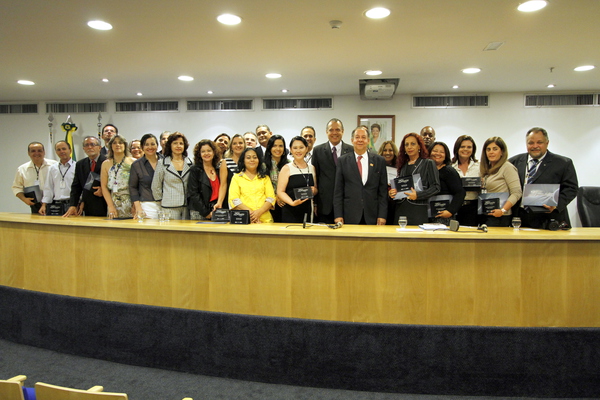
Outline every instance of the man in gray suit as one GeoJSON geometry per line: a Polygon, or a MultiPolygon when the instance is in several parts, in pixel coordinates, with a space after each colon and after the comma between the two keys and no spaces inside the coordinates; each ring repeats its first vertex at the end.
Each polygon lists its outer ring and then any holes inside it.
{"type": "Polygon", "coordinates": [[[559,184],[559,197],[557,206],[544,205],[547,211],[541,213],[535,212],[527,207],[521,207],[519,202],[513,208],[519,210],[518,214],[521,218],[523,227],[542,228],[547,228],[547,224],[550,219],[555,219],[558,223],[566,222],[570,225],[567,205],[577,196],[578,188],[578,181],[574,165],[571,159],[552,153],[548,149],[549,140],[547,131],[539,127],[533,127],[526,134],[527,153],[520,154],[508,160],[517,168],[522,186],[526,184],[559,184]]]}
{"type": "Polygon", "coordinates": [[[333,198],[336,172],[336,167],[339,157],[345,154],[353,151],[353,147],[347,144],[342,142],[344,130],[342,121],[336,118],[332,118],[328,123],[326,127],[326,131],[329,141],[313,148],[312,162],[317,176],[318,193],[316,197],[316,210],[318,221],[325,223],[332,224],[334,221],[333,198]]]}
{"type": "Polygon", "coordinates": [[[386,225],[386,220],[388,203],[387,198],[387,177],[386,164],[384,158],[372,152],[367,152],[370,141],[369,132],[365,127],[357,127],[352,133],[351,139],[354,148],[353,152],[345,154],[339,158],[336,173],[334,200],[334,206],[335,222],[354,224],[386,225]]]}

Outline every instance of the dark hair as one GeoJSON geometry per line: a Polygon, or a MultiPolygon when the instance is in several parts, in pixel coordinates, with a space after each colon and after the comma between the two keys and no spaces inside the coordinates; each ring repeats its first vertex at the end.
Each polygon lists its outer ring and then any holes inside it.
{"type": "Polygon", "coordinates": [[[450,152],[448,147],[444,142],[436,141],[431,144],[428,149],[430,159],[431,157],[431,153],[433,149],[436,145],[440,145],[444,148],[445,156],[442,164],[449,165],[451,164],[450,152]]]}
{"type": "Polygon", "coordinates": [[[484,143],[482,153],[480,167],[481,176],[492,175],[496,173],[508,159],[508,153],[506,144],[501,137],[495,137],[488,138],[484,143]],[[492,143],[496,144],[500,148],[502,152],[502,156],[501,157],[494,167],[491,167],[486,153],[486,148],[492,143]]]}
{"type": "Polygon", "coordinates": [[[203,139],[196,144],[193,151],[194,157],[194,164],[200,166],[203,170],[203,161],[201,155],[201,150],[203,146],[207,145],[211,148],[213,152],[213,156],[212,165],[215,170],[217,170],[217,167],[220,160],[220,151],[217,146],[213,141],[207,139],[203,139]]]}
{"type": "Polygon", "coordinates": [[[391,163],[392,166],[396,165],[397,161],[398,153],[398,149],[396,145],[393,140],[390,140],[383,142],[379,149],[378,154],[382,156],[386,145],[391,145],[392,147],[393,152],[394,156],[391,163]]]}
{"type": "Polygon", "coordinates": [[[155,135],[151,134],[153,133],[148,133],[143,135],[140,141],[141,143],[142,149],[146,142],[146,141],[152,138],[153,138],[158,146],[159,142],[155,135]]]}
{"type": "Polygon", "coordinates": [[[183,158],[188,156],[187,150],[189,146],[189,143],[185,135],[180,132],[176,132],[172,133],[168,138],[167,142],[165,146],[166,147],[163,151],[163,155],[166,157],[170,157],[172,153],[172,149],[171,148],[174,141],[180,138],[183,140],[184,144],[184,150],[182,154],[183,158]]]}
{"type": "Polygon", "coordinates": [[[457,139],[454,145],[453,152],[453,156],[452,161],[453,163],[458,161],[460,163],[459,155],[459,151],[462,144],[462,142],[467,140],[472,142],[473,146],[472,155],[471,153],[470,159],[474,161],[475,162],[477,162],[476,156],[476,152],[477,148],[474,140],[471,136],[467,135],[462,135],[457,138],[457,139]]]}
{"type": "Polygon", "coordinates": [[[44,152],[45,150],[45,148],[43,144],[39,142],[35,141],[30,143],[29,142],[27,149],[27,150],[29,154],[30,146],[33,145],[41,145],[44,152]]]}
{"type": "Polygon", "coordinates": [[[344,130],[343,124],[341,120],[337,118],[331,118],[326,125],[326,133],[327,131],[329,126],[332,122],[336,122],[339,123],[342,130],[343,132],[344,130]]]}
{"type": "Polygon", "coordinates": [[[304,147],[308,147],[308,143],[305,138],[304,138],[301,136],[296,136],[292,138],[289,145],[290,152],[293,145],[294,141],[300,141],[306,146],[304,147]]]}
{"type": "Polygon", "coordinates": [[[267,171],[271,171],[273,162],[272,158],[272,154],[271,152],[274,145],[277,140],[282,140],[283,144],[284,151],[280,159],[280,160],[277,164],[277,169],[280,171],[287,162],[287,157],[288,151],[286,147],[285,139],[280,135],[274,135],[269,138],[266,148],[264,161],[267,171]]]}
{"type": "Polygon", "coordinates": [[[104,130],[107,126],[111,126],[115,129],[115,133],[118,134],[118,128],[114,125],[110,123],[109,123],[105,125],[104,125],[102,129],[102,134],[104,130]]]}
{"type": "Polygon", "coordinates": [[[372,129],[377,128],[378,128],[381,133],[381,128],[380,124],[376,123],[375,123],[371,125],[371,132],[372,130],[372,129]]]}
{"type": "Polygon", "coordinates": [[[231,140],[231,137],[226,133],[222,133],[218,135],[214,140],[215,143],[220,137],[225,136],[230,140],[231,140]]]}
{"type": "Polygon", "coordinates": [[[316,137],[316,131],[314,127],[312,126],[306,126],[301,129],[301,133],[302,135],[302,131],[306,129],[310,129],[312,130],[315,137],[316,137]]]}
{"type": "Polygon", "coordinates": [[[60,140],[55,143],[54,147],[56,150],[56,146],[60,143],[65,143],[68,147],[70,151],[72,149],[70,143],[64,140],[60,140]]]}
{"type": "Polygon", "coordinates": [[[257,174],[259,178],[264,178],[267,173],[261,157],[257,152],[255,148],[246,147],[240,156],[238,163],[238,169],[240,173],[246,171],[245,160],[245,155],[250,151],[254,152],[257,156],[258,160],[257,174]]]}
{"type": "Polygon", "coordinates": [[[365,130],[368,140],[371,137],[368,126],[364,125],[360,125],[354,129],[351,134],[351,139],[353,139],[355,134],[356,130],[361,129],[365,130]]]}
{"type": "Polygon", "coordinates": [[[112,144],[117,140],[119,140],[124,146],[124,153],[125,157],[130,156],[130,152],[128,147],[128,143],[124,137],[119,135],[115,135],[108,143],[108,151],[107,158],[112,160],[114,157],[114,152],[112,148],[112,144]]]}
{"type": "Polygon", "coordinates": [[[417,141],[420,150],[419,154],[419,158],[428,158],[429,153],[425,146],[424,142],[421,136],[416,133],[412,132],[405,135],[402,140],[399,149],[398,157],[397,162],[397,167],[398,171],[409,161],[408,157],[405,151],[405,142],[408,137],[414,137],[417,141]]]}
{"type": "Polygon", "coordinates": [[[539,127],[534,127],[530,129],[529,129],[526,135],[526,139],[531,133],[536,133],[541,132],[548,142],[549,139],[547,131],[543,128],[539,127]]]}

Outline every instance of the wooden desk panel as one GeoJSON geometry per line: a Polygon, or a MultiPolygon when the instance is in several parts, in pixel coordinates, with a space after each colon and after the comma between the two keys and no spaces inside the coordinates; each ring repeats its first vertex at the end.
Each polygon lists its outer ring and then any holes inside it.
{"type": "Polygon", "coordinates": [[[600,228],[578,228],[567,232],[529,231],[514,232],[511,228],[491,228],[489,233],[434,232],[396,233],[395,227],[347,226],[338,230],[316,227],[305,229],[277,224],[242,226],[196,224],[192,221],[172,221],[164,225],[154,221],[110,221],[99,218],[62,218],[0,213],[0,284],[31,290],[111,301],[234,313],[346,321],[440,325],[600,327],[600,228]]]}

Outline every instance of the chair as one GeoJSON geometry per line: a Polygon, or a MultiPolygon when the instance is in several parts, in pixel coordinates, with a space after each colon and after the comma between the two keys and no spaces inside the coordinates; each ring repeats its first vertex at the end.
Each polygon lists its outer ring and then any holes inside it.
{"type": "Polygon", "coordinates": [[[600,227],[600,187],[588,186],[583,186],[579,188],[577,199],[577,208],[581,221],[583,227],[600,227]]]}
{"type": "Polygon", "coordinates": [[[5,400],[34,400],[35,396],[33,388],[24,388],[23,383],[26,379],[26,375],[21,375],[13,377],[7,380],[0,380],[0,399],[5,400]]]}
{"type": "Polygon", "coordinates": [[[39,400],[108,400],[128,400],[127,394],[121,393],[103,392],[103,386],[95,386],[87,390],[82,390],[58,386],[39,382],[35,384],[36,399],[39,400]]]}

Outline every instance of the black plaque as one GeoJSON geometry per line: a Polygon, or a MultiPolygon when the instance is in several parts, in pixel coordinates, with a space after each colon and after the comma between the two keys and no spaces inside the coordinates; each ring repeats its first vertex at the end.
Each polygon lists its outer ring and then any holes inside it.
{"type": "Polygon", "coordinates": [[[247,210],[231,210],[230,213],[231,220],[231,224],[249,224],[250,222],[250,212],[247,210]]]}

